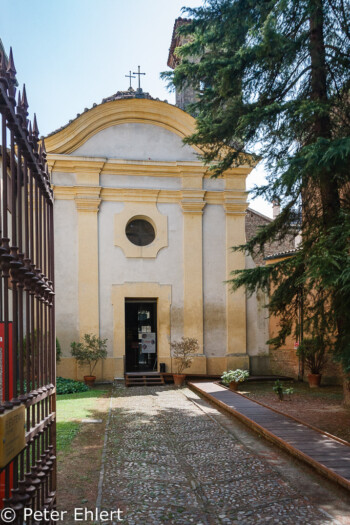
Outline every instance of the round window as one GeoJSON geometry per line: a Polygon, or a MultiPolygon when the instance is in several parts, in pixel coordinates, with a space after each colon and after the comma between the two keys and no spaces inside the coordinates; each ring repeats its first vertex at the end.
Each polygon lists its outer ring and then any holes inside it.
{"type": "Polygon", "coordinates": [[[142,219],[134,219],[127,224],[125,232],[127,237],[133,245],[142,246],[146,246],[152,243],[155,238],[155,231],[151,223],[146,220],[142,219]]]}

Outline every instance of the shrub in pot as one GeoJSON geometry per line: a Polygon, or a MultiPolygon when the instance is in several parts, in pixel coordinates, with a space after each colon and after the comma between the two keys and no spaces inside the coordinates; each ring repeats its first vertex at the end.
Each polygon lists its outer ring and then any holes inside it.
{"type": "Polygon", "coordinates": [[[182,337],[181,340],[172,342],[171,345],[172,356],[175,362],[176,373],[173,374],[174,382],[176,386],[180,386],[184,383],[186,375],[182,372],[192,364],[194,354],[198,353],[199,349],[199,344],[197,339],[193,338],[188,338],[182,337]]]}
{"type": "Polygon", "coordinates": [[[309,386],[312,388],[318,387],[320,384],[322,375],[321,373],[327,361],[325,338],[319,336],[311,338],[304,338],[300,344],[297,351],[297,355],[303,359],[310,371],[308,375],[309,386]]]}
{"type": "Polygon", "coordinates": [[[89,375],[84,377],[85,383],[89,386],[93,386],[96,378],[93,373],[97,364],[101,359],[104,360],[107,356],[107,344],[106,346],[107,339],[101,339],[95,335],[89,334],[84,334],[82,342],[71,342],[71,354],[77,361],[80,366],[89,366],[89,375]]]}
{"type": "Polygon", "coordinates": [[[233,391],[237,391],[239,383],[243,382],[243,381],[249,377],[249,371],[240,369],[235,369],[237,370],[231,370],[227,371],[222,374],[221,379],[224,384],[229,386],[229,388],[233,391]]]}

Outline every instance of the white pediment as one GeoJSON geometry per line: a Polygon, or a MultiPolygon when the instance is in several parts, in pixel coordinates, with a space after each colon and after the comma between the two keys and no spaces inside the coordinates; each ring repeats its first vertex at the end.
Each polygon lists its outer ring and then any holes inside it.
{"type": "Polygon", "coordinates": [[[155,125],[140,123],[123,123],[102,130],[90,138],[81,146],[71,154],[75,156],[118,158],[128,160],[182,161],[194,161],[198,160],[196,153],[192,147],[183,144],[181,137],[174,133],[162,127],[155,125]]]}

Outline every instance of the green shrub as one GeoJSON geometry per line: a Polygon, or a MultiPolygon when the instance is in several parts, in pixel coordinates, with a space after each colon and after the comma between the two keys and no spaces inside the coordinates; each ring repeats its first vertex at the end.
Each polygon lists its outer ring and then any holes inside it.
{"type": "Polygon", "coordinates": [[[230,382],[234,382],[239,383],[245,381],[249,376],[249,371],[245,370],[237,369],[233,370],[230,370],[222,373],[221,379],[224,384],[229,384],[230,382]]]}
{"type": "Polygon", "coordinates": [[[84,382],[78,381],[73,380],[60,377],[57,377],[56,382],[56,387],[57,395],[70,394],[74,393],[85,392],[89,390],[89,388],[84,382]]]}
{"type": "Polygon", "coordinates": [[[102,339],[92,334],[83,334],[83,341],[79,342],[71,342],[71,354],[76,360],[80,366],[89,365],[89,375],[92,376],[95,368],[99,360],[104,360],[107,356],[107,344],[106,346],[107,339],[102,339]]]}

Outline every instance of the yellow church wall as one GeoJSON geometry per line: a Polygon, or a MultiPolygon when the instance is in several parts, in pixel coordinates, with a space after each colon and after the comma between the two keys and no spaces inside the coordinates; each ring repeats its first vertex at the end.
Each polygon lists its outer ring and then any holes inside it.
{"type": "Polygon", "coordinates": [[[81,337],[86,333],[99,334],[99,301],[98,278],[98,228],[97,215],[100,203],[99,193],[100,189],[95,187],[95,191],[86,192],[85,187],[76,197],[76,206],[78,214],[78,293],[79,315],[79,332],[81,337]]]}
{"type": "Polygon", "coordinates": [[[227,358],[225,357],[208,357],[207,360],[207,374],[210,375],[222,375],[223,372],[227,370],[227,358]]]}
{"type": "MultiPolygon", "coordinates": [[[[226,330],[226,345],[222,344],[215,357],[204,355],[203,340],[204,321],[203,314],[203,214],[206,205],[221,205],[226,215],[219,227],[226,229],[225,252],[221,255],[226,261],[226,279],[230,279],[230,271],[245,267],[245,254],[231,252],[231,246],[244,242],[246,199],[245,180],[252,167],[248,165],[230,169],[224,176],[225,190],[203,190],[203,180],[210,176],[200,161],[128,161],[120,159],[75,156],[74,151],[102,129],[126,122],[136,122],[161,126],[183,137],[195,131],[195,121],[189,114],[162,102],[142,100],[127,100],[103,104],[85,113],[59,132],[47,138],[48,162],[58,182],[60,173],[72,174],[72,185],[54,185],[55,200],[75,201],[78,218],[78,276],[79,333],[100,333],[99,316],[102,310],[99,306],[99,209],[101,203],[124,203],[124,209],[119,205],[110,229],[115,232],[110,238],[115,250],[121,249],[126,258],[145,260],[145,269],[150,263],[147,259],[155,259],[168,250],[168,217],[159,212],[158,204],[177,205],[182,212],[182,250],[182,277],[172,284],[166,282],[125,282],[111,281],[109,293],[105,282],[100,301],[106,303],[106,294],[110,293],[113,323],[113,352],[96,370],[97,379],[111,380],[124,375],[125,343],[125,329],[124,306],[126,298],[156,298],[158,303],[157,311],[158,363],[165,362],[168,371],[176,370],[170,354],[170,340],[173,336],[171,322],[172,286],[179,286],[183,294],[183,310],[180,317],[184,336],[197,338],[201,349],[187,373],[210,374],[220,375],[227,368],[248,368],[248,357],[246,353],[246,300],[243,291],[232,293],[226,284],[226,313],[223,295],[222,311],[226,319],[222,326],[223,339],[226,330]],[[104,187],[100,185],[101,176],[121,175],[154,178],[156,186],[157,177],[176,178],[182,183],[180,189],[166,188],[167,181],[163,181],[163,189],[142,188],[104,187]],[[148,217],[156,230],[156,243],[147,247],[133,246],[125,236],[125,225],[133,217],[148,217]]],[[[66,356],[58,366],[58,373],[67,377],[82,378],[85,372],[66,356]]],[[[178,293],[178,304],[182,296],[178,293]]]]}
{"type": "Polygon", "coordinates": [[[203,272],[202,221],[203,209],[205,205],[204,196],[205,192],[201,190],[191,189],[182,190],[182,199],[181,203],[183,214],[183,262],[184,284],[184,337],[189,337],[197,339],[199,344],[199,353],[203,355],[203,272]]]}
{"type": "MultiPolygon", "coordinates": [[[[227,283],[226,302],[227,332],[227,344],[226,348],[227,364],[228,369],[241,368],[249,368],[249,358],[247,354],[246,332],[247,328],[246,321],[246,298],[245,293],[242,289],[232,292],[230,285],[227,283]]],[[[231,247],[244,244],[245,240],[245,210],[248,203],[240,201],[234,193],[226,192],[226,197],[224,207],[226,215],[226,275],[228,281],[231,277],[231,271],[245,268],[245,254],[241,252],[233,252],[231,247]]]]}

